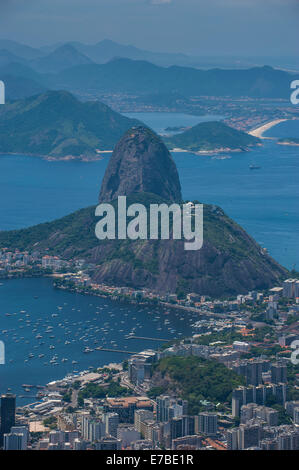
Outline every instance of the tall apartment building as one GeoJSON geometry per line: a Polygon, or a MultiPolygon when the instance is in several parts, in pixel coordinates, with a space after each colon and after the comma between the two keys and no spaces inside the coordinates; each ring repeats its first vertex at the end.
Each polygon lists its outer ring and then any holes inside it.
{"type": "Polygon", "coordinates": [[[119,423],[119,415],[116,413],[106,413],[104,416],[105,430],[107,435],[108,435],[112,436],[116,438],[117,436],[117,431],[119,423]]]}
{"type": "Polygon", "coordinates": [[[4,450],[26,450],[27,448],[27,444],[25,441],[24,435],[21,433],[7,433],[9,434],[4,434],[3,446],[4,450]]]}
{"type": "Polygon", "coordinates": [[[176,439],[180,437],[189,436],[195,434],[195,416],[181,416],[170,419],[168,422],[163,422],[163,446],[167,448],[171,448],[173,439],[176,439]]]}
{"type": "Polygon", "coordinates": [[[27,449],[29,438],[29,427],[26,425],[17,425],[11,427],[11,433],[14,434],[21,434],[23,437],[22,446],[22,450],[23,450],[27,449]]]}
{"type": "Polygon", "coordinates": [[[117,431],[117,439],[121,441],[122,443],[122,447],[125,448],[129,447],[134,442],[141,439],[141,434],[131,425],[119,425],[117,431]]]}
{"type": "Polygon", "coordinates": [[[278,419],[279,415],[278,411],[272,408],[258,405],[250,402],[250,404],[242,406],[241,411],[241,423],[245,423],[252,419],[257,418],[265,422],[270,426],[278,426],[278,419]]]}
{"type": "Polygon", "coordinates": [[[233,370],[240,375],[244,376],[246,380],[246,385],[253,385],[257,386],[263,383],[262,377],[262,373],[268,371],[270,367],[270,361],[266,360],[256,360],[252,361],[246,360],[238,361],[232,365],[233,370]]]}
{"type": "Polygon", "coordinates": [[[295,295],[298,294],[299,282],[297,279],[288,279],[283,282],[283,296],[287,298],[294,298],[298,296],[299,295],[295,295]]]}
{"type": "Polygon", "coordinates": [[[294,412],[296,408],[299,408],[299,402],[298,400],[296,401],[289,401],[285,403],[285,409],[287,414],[293,419],[294,419],[294,412]]]}
{"type": "MultiPolygon", "coordinates": [[[[49,443],[52,444],[57,444],[63,448],[66,443],[70,444],[71,448],[73,445],[75,440],[79,438],[79,432],[78,430],[70,431],[61,431],[57,430],[59,431],[51,431],[49,434],[49,443]]],[[[86,440],[94,441],[96,436],[96,433],[91,433],[90,431],[89,437],[92,439],[88,439],[86,440]]]]}
{"type": "Polygon", "coordinates": [[[218,428],[218,418],[216,413],[215,413],[204,412],[199,414],[199,432],[205,434],[209,436],[214,436],[217,434],[218,428]]]}
{"type": "Polygon", "coordinates": [[[149,420],[154,420],[154,415],[152,411],[148,410],[144,410],[140,409],[142,410],[135,410],[134,417],[134,428],[140,433],[142,433],[142,423],[149,420]]]}
{"type": "Polygon", "coordinates": [[[243,424],[239,426],[238,435],[238,446],[239,450],[247,449],[247,448],[259,446],[260,437],[261,433],[261,427],[258,425],[249,425],[243,424]]]}
{"type": "Polygon", "coordinates": [[[239,447],[238,442],[238,428],[232,428],[234,429],[229,429],[226,434],[227,442],[227,449],[230,450],[238,450],[239,447]]]}
{"type": "Polygon", "coordinates": [[[255,403],[260,405],[264,405],[268,397],[274,397],[276,402],[283,405],[285,404],[286,400],[287,385],[282,383],[283,384],[278,384],[260,385],[257,387],[252,386],[248,387],[241,386],[233,390],[232,395],[232,413],[234,417],[240,416],[241,406],[251,403],[255,403]]]}
{"type": "Polygon", "coordinates": [[[184,400],[180,399],[176,399],[172,397],[168,396],[160,396],[156,398],[157,406],[157,422],[164,422],[168,421],[173,418],[182,416],[188,414],[188,402],[184,400]]]}
{"type": "Polygon", "coordinates": [[[295,408],[294,409],[293,416],[294,424],[298,426],[299,424],[299,407],[295,408]]]}
{"type": "Polygon", "coordinates": [[[11,428],[15,425],[15,418],[16,400],[16,396],[12,394],[8,393],[1,396],[1,416],[0,439],[0,447],[3,443],[4,434],[8,434],[11,432],[11,428]]]}
{"type": "Polygon", "coordinates": [[[295,287],[297,280],[295,279],[288,279],[283,282],[283,296],[287,298],[291,298],[295,297],[295,287]]]}
{"type": "Polygon", "coordinates": [[[94,418],[88,415],[83,415],[81,423],[81,432],[83,439],[90,442],[94,442],[100,439],[105,436],[105,425],[101,420],[97,419],[94,418]]]}
{"type": "Polygon", "coordinates": [[[287,368],[286,364],[282,363],[275,363],[271,365],[271,380],[273,384],[286,383],[287,383],[287,368]]]}
{"type": "Polygon", "coordinates": [[[183,416],[179,417],[176,417],[170,420],[170,432],[171,440],[181,437],[187,436],[194,435],[195,431],[195,418],[192,416],[183,416]]]}
{"type": "Polygon", "coordinates": [[[278,436],[278,450],[299,450],[299,433],[295,431],[290,431],[292,432],[287,432],[283,433],[278,436]]]}
{"type": "Polygon", "coordinates": [[[140,354],[131,356],[128,362],[128,371],[129,379],[132,383],[136,384],[140,384],[144,382],[144,380],[149,379],[151,376],[152,364],[157,361],[157,356],[155,352],[150,350],[146,350],[148,351],[144,351],[144,355],[140,354]]]}

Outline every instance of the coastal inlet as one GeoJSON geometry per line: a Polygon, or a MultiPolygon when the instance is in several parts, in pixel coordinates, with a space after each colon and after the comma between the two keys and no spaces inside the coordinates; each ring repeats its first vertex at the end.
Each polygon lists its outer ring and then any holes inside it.
{"type": "Polygon", "coordinates": [[[197,314],[152,306],[126,304],[92,296],[87,296],[54,289],[51,279],[26,279],[3,281],[0,286],[0,340],[5,343],[6,353],[6,365],[0,365],[0,392],[5,393],[9,387],[18,395],[18,405],[35,402],[36,389],[24,390],[23,384],[42,385],[57,379],[61,379],[68,373],[90,369],[114,362],[121,362],[129,357],[129,351],[141,351],[148,348],[155,349],[164,342],[140,339],[128,340],[126,336],[131,334],[139,337],[171,339],[190,335],[193,331],[192,325],[197,319],[197,314]],[[128,353],[116,353],[105,351],[105,349],[128,351],[128,353]],[[103,346],[103,351],[95,349],[103,346]]]}

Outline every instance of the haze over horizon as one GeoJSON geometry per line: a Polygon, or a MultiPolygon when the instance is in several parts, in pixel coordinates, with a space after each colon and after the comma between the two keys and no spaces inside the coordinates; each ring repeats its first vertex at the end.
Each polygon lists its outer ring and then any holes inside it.
{"type": "Polygon", "coordinates": [[[85,43],[95,43],[105,39],[109,39],[124,44],[131,44],[139,48],[160,52],[181,52],[189,55],[222,56],[294,56],[298,56],[299,33],[298,22],[299,0],[84,0],[10,0],[0,0],[1,17],[0,18],[0,38],[13,40],[36,47],[75,40],[85,43]]]}

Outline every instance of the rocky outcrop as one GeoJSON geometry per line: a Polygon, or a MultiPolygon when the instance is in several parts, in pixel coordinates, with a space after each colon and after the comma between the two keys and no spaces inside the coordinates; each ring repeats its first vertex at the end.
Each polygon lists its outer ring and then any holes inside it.
{"type": "Polygon", "coordinates": [[[182,198],[179,178],[176,166],[168,150],[158,136],[149,129],[141,126],[132,129],[128,131],[116,146],[107,168],[102,185],[99,198],[100,202],[110,202],[114,200],[119,196],[128,196],[135,193],[152,193],[157,195],[168,201],[173,201],[180,202],[182,198]]]}
{"type": "MultiPolygon", "coordinates": [[[[93,281],[118,286],[127,286],[135,288],[146,288],[161,293],[173,292],[180,293],[193,292],[214,297],[225,297],[244,293],[256,289],[266,289],[280,283],[288,275],[287,271],[274,260],[237,224],[227,216],[218,206],[204,205],[204,238],[203,247],[198,251],[184,251],[184,240],[109,240],[99,241],[95,235],[95,227],[98,220],[95,216],[95,207],[84,209],[56,221],[21,230],[0,233],[0,246],[11,249],[34,250],[60,256],[64,259],[84,259],[95,266],[92,271],[93,281]]],[[[100,202],[112,202],[120,195],[128,195],[128,204],[135,203],[147,204],[181,200],[180,184],[176,167],[167,149],[157,136],[150,130],[138,127],[127,132],[117,146],[106,171],[100,195],[100,202]]]]}
{"type": "Polygon", "coordinates": [[[264,251],[244,230],[224,214],[222,210],[213,206],[204,205],[204,240],[203,247],[198,251],[185,251],[183,240],[165,240],[127,241],[116,244],[113,240],[99,245],[90,252],[90,260],[98,265],[94,275],[94,281],[120,286],[126,285],[135,288],[146,288],[164,294],[168,292],[185,293],[193,292],[214,297],[222,297],[244,293],[257,289],[266,289],[272,286],[279,284],[282,278],[287,275],[287,271],[268,255],[264,251]]]}

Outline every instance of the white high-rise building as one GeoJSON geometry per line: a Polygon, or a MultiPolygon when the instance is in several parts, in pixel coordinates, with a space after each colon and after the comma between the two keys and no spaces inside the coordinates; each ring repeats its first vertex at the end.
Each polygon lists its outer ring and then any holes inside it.
{"type": "Polygon", "coordinates": [[[297,280],[295,279],[288,279],[283,282],[283,296],[287,298],[291,298],[295,297],[295,292],[297,280]]]}
{"type": "Polygon", "coordinates": [[[85,415],[82,418],[81,432],[83,439],[90,442],[94,442],[99,440],[103,437],[105,436],[105,425],[101,420],[92,418],[91,416],[85,415]]]}
{"type": "Polygon", "coordinates": [[[119,423],[119,415],[116,413],[106,413],[104,416],[104,418],[106,434],[112,436],[116,438],[117,436],[117,431],[119,423]]]}
{"type": "Polygon", "coordinates": [[[10,433],[8,434],[4,434],[4,450],[25,450],[27,449],[27,445],[25,442],[24,434],[18,433],[10,433]]]}
{"type": "Polygon", "coordinates": [[[14,434],[21,434],[23,435],[22,450],[26,450],[28,445],[29,437],[29,430],[28,426],[24,425],[23,426],[19,425],[21,426],[13,426],[11,429],[11,433],[14,434]]]}

